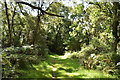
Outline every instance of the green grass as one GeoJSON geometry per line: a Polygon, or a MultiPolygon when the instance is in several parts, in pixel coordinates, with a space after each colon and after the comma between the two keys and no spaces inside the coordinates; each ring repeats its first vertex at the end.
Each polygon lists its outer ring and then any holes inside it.
{"type": "Polygon", "coordinates": [[[116,78],[116,76],[113,76],[106,73],[100,72],[102,71],[92,70],[88,70],[84,69],[81,65],[80,67],[80,64],[77,59],[64,58],[64,56],[53,55],[49,55],[47,60],[43,61],[40,61],[40,63],[36,65],[34,63],[33,66],[34,68],[29,69],[25,70],[20,70],[18,71],[22,73],[22,76],[19,78],[52,78],[54,74],[57,78],[116,78]]]}

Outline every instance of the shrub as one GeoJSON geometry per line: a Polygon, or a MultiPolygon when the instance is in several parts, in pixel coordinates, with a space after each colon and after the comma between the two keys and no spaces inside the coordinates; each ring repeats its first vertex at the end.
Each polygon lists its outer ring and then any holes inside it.
{"type": "Polygon", "coordinates": [[[32,64],[36,64],[41,63],[39,62],[43,59],[41,58],[45,58],[48,56],[46,55],[47,53],[46,47],[43,52],[40,50],[44,50],[39,48],[39,47],[28,46],[16,47],[11,46],[13,47],[9,47],[3,50],[2,55],[3,73],[2,71],[3,75],[4,78],[11,77],[17,78],[19,76],[19,72],[16,72],[16,69],[29,69],[33,68],[32,64]],[[13,75],[16,74],[15,76],[13,75]]]}
{"type": "Polygon", "coordinates": [[[84,66],[84,68],[88,69],[92,69],[103,70],[101,71],[106,72],[110,74],[117,74],[118,76],[119,72],[119,67],[116,67],[115,61],[117,61],[118,62],[120,58],[119,57],[117,54],[117,60],[115,55],[114,57],[112,52],[110,53],[111,52],[107,53],[104,53],[94,54],[98,52],[95,50],[94,51],[94,47],[89,45],[89,46],[85,48],[80,51],[76,52],[70,52],[72,53],[68,52],[70,53],[68,57],[70,58],[74,58],[72,59],[76,58],[79,59],[80,65],[84,66]]]}
{"type": "Polygon", "coordinates": [[[17,47],[12,47],[14,46],[10,47],[9,47],[3,50],[3,52],[7,53],[7,55],[14,54],[20,54],[33,55],[38,55],[44,57],[46,57],[48,53],[48,49],[40,46],[38,45],[34,45],[36,46],[30,45],[31,46],[25,45],[27,46],[17,47]]]}
{"type": "Polygon", "coordinates": [[[120,63],[120,54],[114,54],[113,52],[111,59],[112,57],[112,59],[115,63],[116,65],[119,61],[120,63]]]}
{"type": "Polygon", "coordinates": [[[83,49],[79,52],[79,56],[85,56],[86,57],[91,56],[89,55],[94,53],[95,55],[97,52],[93,45],[88,45],[88,46],[81,48],[83,49]]]}
{"type": "Polygon", "coordinates": [[[96,54],[95,56],[95,53],[93,57],[91,53],[91,56],[87,57],[89,58],[84,59],[84,67],[87,69],[94,69],[103,70],[101,71],[106,72],[110,74],[118,74],[118,68],[116,68],[116,65],[112,59],[112,53],[108,53],[104,54],[96,54]]]}

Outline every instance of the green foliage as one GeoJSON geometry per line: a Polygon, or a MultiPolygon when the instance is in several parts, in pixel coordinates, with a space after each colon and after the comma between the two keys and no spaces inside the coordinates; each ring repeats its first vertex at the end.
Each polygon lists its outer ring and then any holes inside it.
{"type": "Polygon", "coordinates": [[[108,45],[103,41],[101,40],[103,39],[99,39],[95,37],[91,40],[90,44],[93,45],[94,48],[97,52],[97,54],[102,53],[106,53],[110,51],[111,50],[110,45],[108,45]]]}
{"type": "Polygon", "coordinates": [[[114,78],[117,76],[113,76],[106,73],[102,73],[101,71],[93,70],[89,70],[89,71],[85,69],[82,68],[82,66],[79,66],[78,61],[77,59],[63,59],[64,56],[52,55],[47,56],[49,57],[46,61],[42,61],[38,64],[34,65],[36,64],[33,65],[34,69],[24,70],[17,70],[19,71],[23,74],[25,74],[19,77],[20,78],[52,78],[54,73],[57,77],[59,79],[66,78],[64,79],[69,78],[99,78],[97,77],[102,78],[114,78]],[[54,70],[56,71],[53,71],[54,70]]]}
{"type": "Polygon", "coordinates": [[[77,51],[81,50],[81,43],[78,38],[77,40],[75,37],[71,37],[71,39],[69,39],[66,43],[67,47],[66,45],[66,50],[77,51]]]}
{"type": "Polygon", "coordinates": [[[83,53],[82,50],[78,52],[73,52],[68,55],[68,53],[66,53],[66,56],[67,58],[78,59],[80,63],[80,65],[84,66],[84,68],[88,69],[92,69],[103,70],[101,71],[106,72],[113,75],[118,75],[119,73],[119,67],[116,66],[115,61],[118,62],[119,57],[118,54],[116,59],[114,55],[113,57],[113,53],[107,52],[109,53],[105,53],[95,54],[96,50],[95,53],[94,50],[93,50],[89,48],[90,49],[85,49],[85,51],[83,51],[84,52],[86,51],[86,53],[83,53]],[[88,51],[89,53],[89,54],[87,53],[88,51]],[[93,51],[92,53],[91,51],[92,51],[93,51]],[[90,51],[91,53],[90,55],[90,51]]]}
{"type": "Polygon", "coordinates": [[[99,41],[99,39],[93,38],[93,40],[91,40],[90,45],[84,45],[79,53],[81,55],[86,57],[91,55],[89,54],[95,54],[108,53],[110,50],[108,46],[99,41]]]}
{"type": "Polygon", "coordinates": [[[91,55],[89,54],[97,54],[97,51],[93,45],[88,45],[90,46],[86,46],[85,48],[82,48],[81,52],[80,50],[80,54],[81,54],[86,57],[89,56],[91,55]]]}
{"type": "Polygon", "coordinates": [[[37,46],[30,45],[32,46],[30,46],[26,45],[28,46],[16,47],[11,46],[13,47],[9,47],[5,49],[4,48],[4,52],[8,55],[13,54],[21,54],[26,55],[24,54],[29,55],[39,55],[43,57],[45,57],[47,55],[48,51],[46,48],[35,45],[37,46]]]}
{"type": "Polygon", "coordinates": [[[3,66],[3,77],[6,78],[8,77],[11,78],[9,77],[13,78],[11,77],[18,78],[16,77],[21,76],[21,73],[15,70],[18,69],[25,70],[29,69],[33,69],[32,63],[33,64],[38,64],[43,58],[47,58],[47,51],[48,50],[44,51],[44,54],[40,53],[39,48],[37,48],[37,49],[32,46],[25,46],[21,47],[11,47],[4,49],[2,56],[3,62],[2,60],[3,66]]]}
{"type": "Polygon", "coordinates": [[[52,13],[65,15],[65,18],[62,18],[50,16],[48,18],[47,14],[44,19],[46,21],[45,24],[46,27],[44,27],[47,34],[47,44],[48,48],[50,51],[51,52],[58,54],[63,54],[65,50],[65,46],[64,42],[68,39],[69,33],[69,25],[71,25],[71,21],[68,19],[69,13],[66,11],[69,11],[69,8],[65,6],[61,3],[57,2],[56,2],[51,5],[49,10],[48,11],[48,12],[52,12],[52,13]]]}
{"type": "Polygon", "coordinates": [[[112,59],[115,63],[116,65],[119,61],[120,63],[120,54],[114,54],[113,52],[112,57],[112,59]]]}
{"type": "MultiPolygon", "coordinates": [[[[54,64],[58,66],[56,70],[58,77],[62,77],[60,76],[67,77],[90,77],[91,75],[95,75],[91,77],[99,77],[105,76],[100,73],[101,76],[94,74],[86,75],[90,73],[85,70],[79,70],[79,65],[84,66],[84,68],[89,69],[94,69],[101,70],[108,73],[113,74],[119,75],[120,74],[119,67],[115,65],[120,62],[120,48],[119,39],[117,40],[119,37],[120,32],[119,28],[114,27],[116,24],[117,17],[119,16],[119,9],[115,6],[118,6],[111,3],[98,2],[92,3],[93,2],[87,3],[88,2],[77,4],[74,7],[66,6],[61,2],[51,2],[40,0],[40,3],[36,2],[30,2],[30,4],[41,7],[45,12],[50,13],[48,12],[55,14],[62,15],[65,17],[59,17],[48,15],[45,13],[37,9],[33,10],[30,6],[26,6],[22,4],[11,3],[7,2],[6,5],[7,3],[8,11],[6,7],[5,9],[5,5],[4,3],[0,1],[1,11],[0,15],[2,15],[0,19],[3,23],[0,29],[2,36],[1,34],[0,40],[2,41],[1,45],[4,50],[3,51],[3,75],[5,78],[10,77],[16,77],[14,78],[21,76],[20,72],[21,73],[23,73],[22,77],[29,77],[34,76],[38,78],[40,74],[43,77],[52,77],[52,69],[55,69],[51,66],[54,65],[54,64]],[[64,57],[53,56],[49,56],[50,60],[51,62],[48,61],[47,60],[48,55],[55,53],[53,54],[63,55],[65,51],[66,52],[68,53],[65,53],[64,57]],[[116,54],[111,52],[113,52],[112,48],[113,48],[114,43],[115,39],[117,43],[116,45],[118,49],[116,54]],[[74,63],[72,64],[71,60],[75,61],[79,60],[79,63],[74,63]],[[55,62],[51,63],[52,62],[51,59],[55,60],[59,63],[58,64],[55,62]],[[117,39],[114,35],[116,29],[117,33],[117,39]],[[78,72],[74,69],[77,68],[78,72]],[[35,12],[38,15],[34,15],[35,12]],[[7,69],[11,69],[8,72],[7,69]],[[84,74],[84,71],[86,71],[86,74],[84,74]],[[46,72],[45,74],[45,70],[47,70],[46,72]],[[18,69],[18,71],[15,70],[18,69]],[[70,58],[68,59],[65,58],[70,58]],[[28,73],[33,73],[31,74],[28,73]]],[[[93,72],[95,71],[90,71],[93,72]]]]}

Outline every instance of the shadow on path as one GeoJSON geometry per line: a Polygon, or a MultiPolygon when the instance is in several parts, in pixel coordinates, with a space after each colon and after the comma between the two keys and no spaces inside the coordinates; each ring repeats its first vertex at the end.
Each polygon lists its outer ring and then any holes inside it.
{"type": "Polygon", "coordinates": [[[102,73],[101,71],[93,70],[87,70],[83,68],[82,67],[77,59],[74,59],[66,58],[63,56],[53,55],[49,55],[47,60],[41,61],[40,62],[40,63],[35,65],[34,63],[33,65],[34,69],[26,70],[27,71],[23,70],[22,70],[24,74],[23,74],[22,78],[50,78],[54,79],[59,78],[113,78],[115,77],[107,74],[102,73]]]}

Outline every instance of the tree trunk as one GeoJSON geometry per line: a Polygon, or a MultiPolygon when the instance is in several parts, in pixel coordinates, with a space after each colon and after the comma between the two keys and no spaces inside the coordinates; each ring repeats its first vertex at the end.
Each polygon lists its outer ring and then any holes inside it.
{"type": "MultiPolygon", "coordinates": [[[[33,38],[33,44],[36,44],[38,41],[37,36],[38,38],[38,31],[40,26],[39,22],[40,24],[40,15],[41,13],[39,9],[38,8],[37,15],[37,20],[36,25],[34,31],[33,35],[34,33],[33,38]]],[[[40,2],[39,1],[38,6],[40,6],[40,2]]]]}
{"type": "Polygon", "coordinates": [[[8,11],[7,3],[5,2],[4,1],[5,5],[5,8],[7,20],[8,25],[9,37],[9,41],[8,39],[9,43],[8,41],[9,45],[7,46],[11,46],[11,40],[12,42],[11,37],[11,28],[9,16],[8,11]]]}
{"type": "Polygon", "coordinates": [[[119,41],[119,38],[117,32],[118,34],[118,27],[119,23],[118,16],[118,10],[119,2],[113,2],[113,20],[112,29],[113,33],[112,31],[113,35],[113,41],[114,39],[113,44],[113,50],[116,54],[117,50],[117,45],[119,41]]]}

